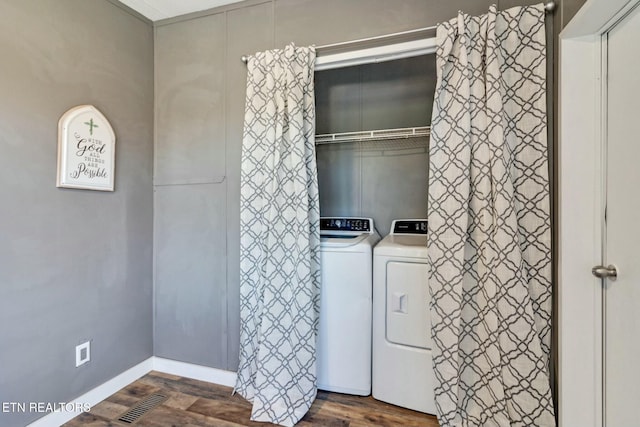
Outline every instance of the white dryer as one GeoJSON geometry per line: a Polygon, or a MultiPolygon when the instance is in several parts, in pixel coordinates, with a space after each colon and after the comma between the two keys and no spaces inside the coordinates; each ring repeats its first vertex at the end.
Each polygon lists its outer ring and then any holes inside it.
{"type": "Polygon", "coordinates": [[[371,218],[321,218],[320,224],[321,236],[321,283],[320,314],[317,347],[317,387],[322,390],[366,396],[371,394],[372,286],[372,256],[373,247],[379,240],[371,218]]]}
{"type": "Polygon", "coordinates": [[[373,319],[373,348],[372,393],[374,398],[388,403],[431,414],[436,414],[434,391],[434,376],[432,367],[431,340],[429,307],[430,297],[428,285],[427,242],[427,220],[395,220],[392,224],[391,233],[383,239],[374,249],[373,319]]]}

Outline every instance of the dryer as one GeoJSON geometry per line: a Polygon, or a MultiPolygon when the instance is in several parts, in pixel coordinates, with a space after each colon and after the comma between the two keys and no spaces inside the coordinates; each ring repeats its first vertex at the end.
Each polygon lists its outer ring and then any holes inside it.
{"type": "Polygon", "coordinates": [[[430,295],[428,285],[427,242],[427,220],[393,220],[391,232],[374,248],[373,311],[373,348],[372,393],[375,399],[422,412],[435,414],[434,377],[432,366],[430,319],[429,311],[430,295]]]}
{"type": "Polygon", "coordinates": [[[320,219],[321,280],[320,309],[317,349],[317,387],[322,390],[366,396],[371,394],[372,281],[373,247],[379,240],[371,218],[325,218],[320,219]]]}

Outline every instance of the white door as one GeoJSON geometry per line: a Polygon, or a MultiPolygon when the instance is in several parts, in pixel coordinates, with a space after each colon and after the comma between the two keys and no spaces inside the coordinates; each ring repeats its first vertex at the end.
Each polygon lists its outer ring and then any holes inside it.
{"type": "Polygon", "coordinates": [[[603,38],[607,64],[606,97],[606,193],[605,243],[603,249],[604,265],[615,264],[618,271],[618,279],[604,279],[603,316],[604,419],[606,427],[640,426],[640,94],[640,6],[617,24],[603,38]]]}
{"type": "Polygon", "coordinates": [[[640,239],[640,175],[637,170],[640,163],[640,119],[640,8],[640,0],[588,0],[560,34],[559,60],[558,224],[558,285],[557,289],[558,377],[558,413],[560,426],[609,427],[640,426],[640,306],[640,247],[636,244],[640,239]],[[620,274],[616,281],[596,279],[591,273],[591,265],[616,263],[620,274]],[[605,224],[604,205],[608,210],[605,224]],[[607,177],[605,186],[601,177],[607,177]]]}

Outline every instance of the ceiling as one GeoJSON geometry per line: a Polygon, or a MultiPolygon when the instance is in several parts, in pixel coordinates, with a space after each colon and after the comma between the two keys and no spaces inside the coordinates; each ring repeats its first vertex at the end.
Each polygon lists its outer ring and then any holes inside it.
{"type": "Polygon", "coordinates": [[[156,21],[177,16],[208,9],[224,5],[238,2],[243,0],[118,0],[122,3],[135,10],[151,20],[156,21]]]}

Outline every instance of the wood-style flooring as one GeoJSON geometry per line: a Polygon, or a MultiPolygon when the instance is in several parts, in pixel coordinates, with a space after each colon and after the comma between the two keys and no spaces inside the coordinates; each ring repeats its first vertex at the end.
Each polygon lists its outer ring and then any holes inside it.
{"type": "MultiPolygon", "coordinates": [[[[116,421],[120,416],[142,399],[151,394],[156,393],[168,396],[166,401],[148,412],[132,425],[151,427],[238,427],[242,426],[267,427],[275,425],[249,421],[251,410],[251,404],[238,395],[231,395],[232,389],[227,387],[153,371],[136,381],[67,423],[65,427],[89,426],[96,427],[131,425],[116,421]]],[[[313,426],[332,427],[373,427],[377,426],[398,427],[439,427],[435,417],[384,403],[369,397],[362,397],[319,391],[316,400],[308,413],[297,425],[301,427],[313,426]]]]}

